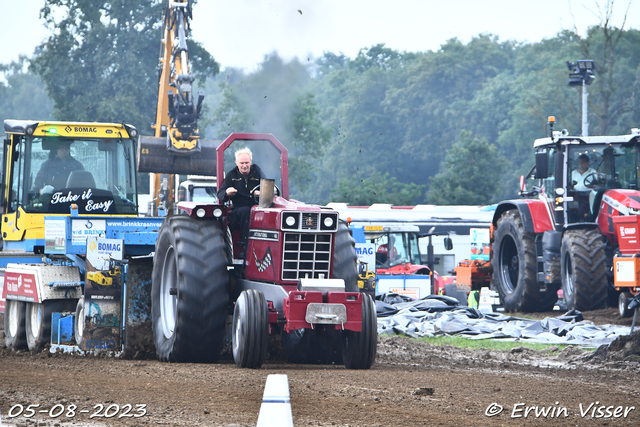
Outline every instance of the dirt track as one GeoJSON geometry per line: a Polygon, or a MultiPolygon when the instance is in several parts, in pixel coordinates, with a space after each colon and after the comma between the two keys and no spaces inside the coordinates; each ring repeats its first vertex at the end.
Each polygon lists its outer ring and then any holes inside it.
{"type": "MultiPolygon", "coordinates": [[[[528,424],[563,426],[640,425],[640,333],[635,333],[632,342],[614,344],[610,349],[603,348],[587,359],[582,351],[571,347],[560,352],[534,351],[521,348],[506,352],[457,349],[445,346],[431,346],[406,338],[381,338],[376,365],[369,371],[347,371],[341,366],[292,365],[270,360],[261,370],[240,370],[230,361],[210,365],[168,364],[150,360],[128,360],[62,355],[19,353],[0,350],[0,408],[3,414],[2,425],[35,425],[22,417],[7,419],[7,412],[15,405],[41,404],[37,410],[51,410],[57,404],[77,406],[75,416],[67,419],[64,414],[54,419],[43,413],[36,416],[39,425],[205,425],[250,426],[256,424],[266,376],[273,373],[288,374],[295,426],[352,426],[491,425],[522,426],[526,407],[551,408],[549,415],[536,417],[534,408],[526,418],[528,424]],[[145,404],[147,414],[139,418],[89,418],[96,404],[119,406],[145,404]],[[610,406],[612,417],[605,420],[593,407],[610,406]],[[485,413],[496,405],[504,407],[501,414],[489,418],[485,413]],[[78,413],[85,408],[90,413],[78,413]],[[622,407],[617,414],[614,407],[622,407]]],[[[593,313],[602,323],[617,323],[613,308],[593,313]]]]}

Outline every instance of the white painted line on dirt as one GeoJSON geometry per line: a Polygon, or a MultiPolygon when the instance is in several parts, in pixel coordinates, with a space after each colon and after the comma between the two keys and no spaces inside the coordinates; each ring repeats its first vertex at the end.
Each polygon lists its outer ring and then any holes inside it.
{"type": "Polygon", "coordinates": [[[284,374],[272,374],[267,377],[261,406],[257,423],[257,427],[294,427],[289,392],[288,377],[284,374]]]}

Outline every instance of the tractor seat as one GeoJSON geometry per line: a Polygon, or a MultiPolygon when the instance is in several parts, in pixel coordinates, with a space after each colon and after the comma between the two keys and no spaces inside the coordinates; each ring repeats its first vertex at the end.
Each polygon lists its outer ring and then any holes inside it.
{"type": "Polygon", "coordinates": [[[66,188],[96,188],[95,180],[91,172],[83,170],[77,170],[71,172],[67,180],[66,188]]]}

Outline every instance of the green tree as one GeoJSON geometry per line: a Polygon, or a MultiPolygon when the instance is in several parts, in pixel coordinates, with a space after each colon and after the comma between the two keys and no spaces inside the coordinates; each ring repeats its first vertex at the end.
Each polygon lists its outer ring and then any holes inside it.
{"type": "Polygon", "coordinates": [[[292,196],[304,199],[311,195],[305,194],[313,180],[315,171],[315,165],[313,161],[320,158],[323,154],[324,148],[328,145],[331,135],[330,130],[323,125],[319,118],[318,107],[313,94],[307,92],[298,97],[291,119],[293,132],[291,141],[294,154],[289,163],[289,176],[293,184],[292,189],[292,196]]]}
{"type": "MultiPolygon", "coordinates": [[[[138,127],[143,134],[155,119],[158,85],[157,67],[161,33],[163,0],[47,0],[40,13],[53,33],[37,50],[32,65],[34,70],[42,79],[54,103],[54,117],[61,120],[76,120],[118,122],[125,121],[138,127]]],[[[210,75],[218,72],[218,65],[208,53],[196,43],[190,43],[190,59],[196,74],[210,75]]]]}
{"type": "Polygon", "coordinates": [[[438,205],[480,205],[492,203],[498,200],[502,189],[501,174],[506,162],[498,152],[496,147],[481,139],[473,138],[470,132],[464,130],[460,136],[460,140],[448,150],[440,172],[430,180],[430,188],[427,194],[427,202],[438,205]]]}
{"type": "Polygon", "coordinates": [[[395,177],[391,177],[388,173],[382,174],[376,171],[372,176],[363,179],[357,180],[342,179],[332,194],[332,202],[338,202],[347,203],[353,206],[367,206],[376,203],[386,203],[398,206],[404,206],[416,204],[421,197],[425,186],[413,183],[407,184],[398,182],[395,177]]]}
{"type": "Polygon", "coordinates": [[[52,120],[53,104],[48,97],[43,84],[40,78],[27,70],[28,62],[27,57],[21,56],[18,61],[6,65],[0,64],[0,74],[4,76],[6,83],[0,81],[0,124],[6,119],[52,120]]]}
{"type": "MultiPolygon", "coordinates": [[[[289,157],[290,192],[292,196],[312,202],[318,200],[314,193],[310,191],[309,184],[314,181],[316,162],[324,153],[323,149],[330,139],[330,131],[326,129],[319,117],[319,111],[314,95],[309,92],[310,75],[308,69],[296,60],[286,63],[276,53],[266,56],[257,71],[248,75],[236,70],[227,70],[227,79],[220,85],[222,92],[222,99],[207,125],[217,129],[219,138],[224,138],[232,132],[247,132],[272,133],[288,148],[289,157]]],[[[253,159],[259,164],[261,159],[253,159]]]]}

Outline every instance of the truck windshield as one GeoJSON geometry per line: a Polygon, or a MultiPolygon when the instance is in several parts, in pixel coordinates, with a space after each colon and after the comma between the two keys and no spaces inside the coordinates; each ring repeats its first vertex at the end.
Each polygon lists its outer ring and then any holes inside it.
{"type": "MultiPolygon", "coordinates": [[[[411,252],[410,247],[410,240],[407,233],[387,233],[380,236],[376,243],[376,264],[377,268],[389,268],[399,264],[412,262],[410,256],[411,252]]],[[[417,239],[414,239],[413,245],[417,245],[417,239]]]]}
{"type": "Polygon", "coordinates": [[[13,175],[11,205],[14,211],[19,205],[27,212],[56,213],[69,213],[71,204],[76,204],[80,214],[137,214],[134,152],[132,139],[74,139],[58,137],[24,137],[17,146],[18,156],[18,164],[13,175]]]}

